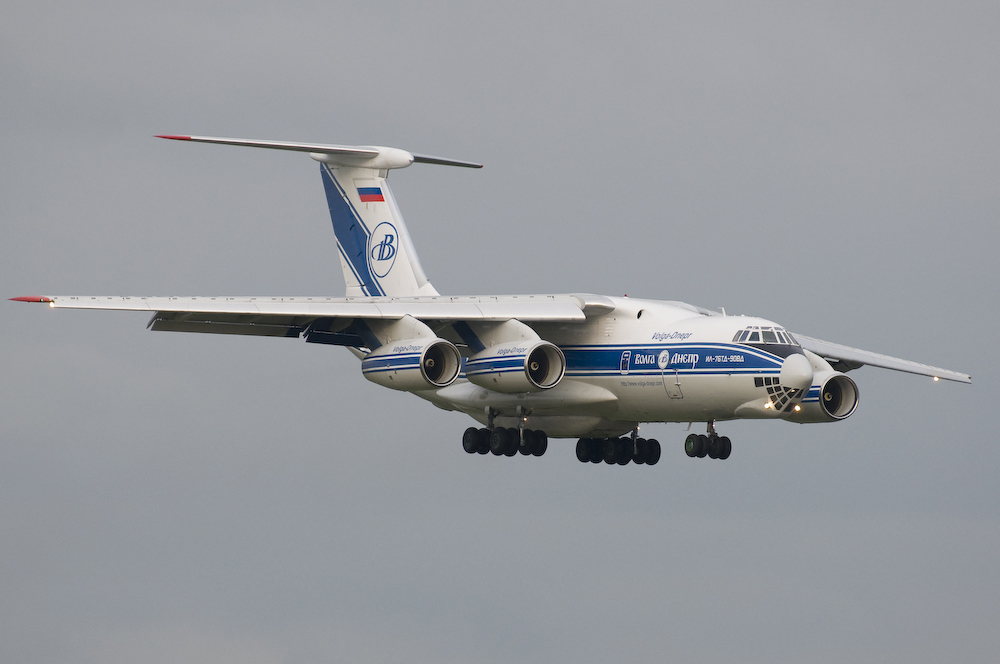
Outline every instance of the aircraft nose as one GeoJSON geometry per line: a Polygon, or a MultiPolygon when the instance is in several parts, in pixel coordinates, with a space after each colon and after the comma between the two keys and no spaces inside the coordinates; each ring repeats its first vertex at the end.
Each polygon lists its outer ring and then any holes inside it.
{"type": "Polygon", "coordinates": [[[806,389],[811,386],[813,378],[813,372],[811,364],[807,358],[802,354],[796,353],[785,358],[780,371],[780,384],[784,387],[798,389],[806,389]]]}

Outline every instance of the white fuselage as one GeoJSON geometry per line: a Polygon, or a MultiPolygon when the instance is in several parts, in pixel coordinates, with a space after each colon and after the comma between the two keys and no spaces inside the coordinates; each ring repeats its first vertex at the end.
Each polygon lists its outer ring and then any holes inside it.
{"type": "MultiPolygon", "coordinates": [[[[445,408],[460,410],[486,424],[492,407],[497,425],[543,429],[552,437],[610,436],[629,431],[639,422],[678,422],[723,420],[741,417],[777,418],[787,414],[765,404],[775,401],[767,388],[779,378],[789,346],[737,343],[732,339],[747,327],[776,328],[775,322],[743,316],[705,315],[684,304],[628,298],[609,298],[615,305],[613,312],[578,323],[538,323],[530,326],[541,337],[559,346],[566,358],[566,373],[561,382],[551,389],[515,394],[501,393],[466,381],[464,372],[452,386],[417,393],[445,408]]],[[[792,414],[794,405],[819,393],[819,385],[786,404],[792,414]]]]}

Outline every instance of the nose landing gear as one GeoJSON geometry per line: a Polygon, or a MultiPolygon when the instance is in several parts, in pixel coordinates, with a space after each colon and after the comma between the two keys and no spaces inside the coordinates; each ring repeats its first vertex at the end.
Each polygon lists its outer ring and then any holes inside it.
{"type": "Polygon", "coordinates": [[[702,458],[706,456],[713,459],[725,460],[731,455],[732,445],[728,437],[718,435],[715,430],[714,421],[708,421],[707,426],[707,435],[689,434],[685,440],[684,447],[687,456],[702,458]]]}

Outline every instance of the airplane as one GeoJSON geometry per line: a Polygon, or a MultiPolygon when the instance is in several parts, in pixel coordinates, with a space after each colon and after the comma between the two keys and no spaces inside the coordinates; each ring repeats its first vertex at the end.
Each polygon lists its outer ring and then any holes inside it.
{"type": "Polygon", "coordinates": [[[582,293],[491,296],[442,296],[428,281],[387,180],[389,171],[419,163],[481,169],[482,164],[417,154],[382,146],[349,146],[196,136],[161,135],[172,140],[304,152],[319,163],[346,286],[345,297],[269,297],[20,296],[11,300],[46,303],[53,308],[150,311],[149,330],[297,338],[316,344],[345,347],[360,360],[363,377],[377,384],[412,393],[443,409],[464,412],[480,424],[463,432],[462,447],[469,454],[542,456],[550,438],[576,438],[576,457],[583,463],[655,465],[662,455],[659,441],[638,436],[640,423],[658,422],[705,423],[705,434],[688,434],[683,445],[687,457],[729,459],[732,440],[717,433],[715,422],[739,419],[767,419],[801,423],[837,422],[852,416],[859,404],[859,387],[846,373],[865,365],[971,384],[970,375],[832,343],[789,331],[772,320],[713,311],[683,303],[582,293]]]}

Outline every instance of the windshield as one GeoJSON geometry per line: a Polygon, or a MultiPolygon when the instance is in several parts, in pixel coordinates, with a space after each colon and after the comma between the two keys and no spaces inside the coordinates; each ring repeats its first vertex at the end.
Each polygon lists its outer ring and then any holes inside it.
{"type": "Polygon", "coordinates": [[[770,327],[750,326],[737,332],[733,338],[733,342],[738,343],[754,344],[777,345],[787,345],[798,346],[797,341],[787,332],[783,328],[777,327],[770,327]]]}

